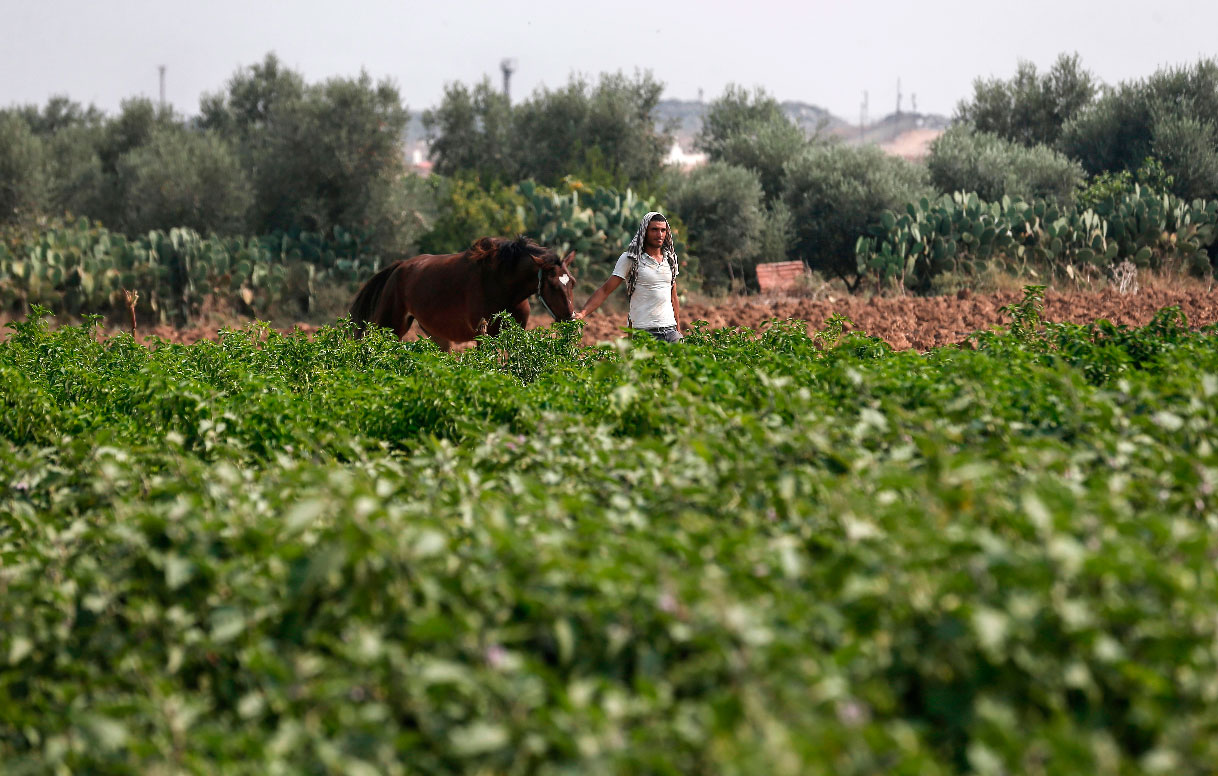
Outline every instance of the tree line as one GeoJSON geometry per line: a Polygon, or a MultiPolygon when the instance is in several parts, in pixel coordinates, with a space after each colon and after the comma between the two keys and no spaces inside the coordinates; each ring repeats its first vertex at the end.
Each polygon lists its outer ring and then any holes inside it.
{"type": "Polygon", "coordinates": [[[0,111],[0,222],[21,225],[62,213],[81,214],[127,234],[179,226],[224,235],[344,231],[357,236],[363,250],[380,255],[460,249],[483,233],[541,229],[524,218],[517,184],[528,179],[566,194],[591,189],[634,189],[670,212],[684,236],[695,274],[707,290],[748,287],[758,261],[795,259],[854,288],[861,282],[852,247],[884,211],[942,193],[973,191],[985,200],[1040,197],[1079,207],[1139,184],[1190,198],[1218,198],[1218,65],[1208,59],[1114,86],[1101,85],[1076,56],[1062,55],[1047,72],[1022,62],[1011,79],[979,79],[923,162],[912,162],[801,130],[766,91],[731,86],[709,104],[696,145],[708,154],[709,164],[689,171],[666,168],[662,160],[672,140],[671,128],[657,125],[656,110],[664,86],[649,73],[573,76],[563,87],[542,88],[514,105],[486,79],[477,84],[450,83],[438,105],[422,114],[436,174],[425,180],[407,172],[401,143],[410,114],[393,82],[361,75],[310,84],[272,55],[237,72],[221,90],[203,96],[197,115],[187,117],[142,98],[127,100],[113,117],[58,96],[43,106],[17,106],[0,111]]]}

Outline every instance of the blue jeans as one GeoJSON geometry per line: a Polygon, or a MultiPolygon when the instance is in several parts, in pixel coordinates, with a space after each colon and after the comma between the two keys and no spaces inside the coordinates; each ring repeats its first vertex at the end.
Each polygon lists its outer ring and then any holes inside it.
{"type": "Polygon", "coordinates": [[[649,328],[644,330],[658,340],[666,342],[677,342],[682,341],[683,337],[676,326],[669,326],[667,327],[649,328]]]}

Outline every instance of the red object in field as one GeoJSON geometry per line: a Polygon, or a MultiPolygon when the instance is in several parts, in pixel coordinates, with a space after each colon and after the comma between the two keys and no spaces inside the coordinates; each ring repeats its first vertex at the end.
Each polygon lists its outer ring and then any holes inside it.
{"type": "Polygon", "coordinates": [[[759,264],[756,267],[758,285],[763,293],[783,290],[795,284],[799,278],[807,274],[807,269],[801,261],[789,261],[759,264]]]}

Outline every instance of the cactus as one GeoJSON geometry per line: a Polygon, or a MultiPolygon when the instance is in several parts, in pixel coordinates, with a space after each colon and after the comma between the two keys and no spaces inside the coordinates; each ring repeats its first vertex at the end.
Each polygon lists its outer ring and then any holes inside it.
{"type": "Polygon", "coordinates": [[[1023,267],[1029,260],[1046,264],[1049,270],[1075,277],[1075,270],[1087,265],[1106,266],[1127,259],[1143,266],[1159,267],[1167,260],[1177,260],[1192,272],[1205,274],[1211,270],[1208,248],[1218,241],[1218,202],[1196,201],[1189,203],[1167,195],[1139,189],[1080,212],[1040,200],[1029,203],[1004,197],[1001,202],[985,203],[973,194],[957,192],[932,202],[909,203],[902,211],[878,213],[876,223],[856,244],[857,268],[881,281],[896,278],[914,288],[928,288],[933,276],[947,271],[978,272],[991,260],[1023,267]]]}

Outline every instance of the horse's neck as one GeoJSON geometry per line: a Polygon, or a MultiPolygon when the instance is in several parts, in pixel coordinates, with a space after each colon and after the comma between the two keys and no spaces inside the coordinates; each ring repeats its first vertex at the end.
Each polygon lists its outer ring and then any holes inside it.
{"type": "Polygon", "coordinates": [[[494,273],[488,280],[486,287],[488,301],[503,309],[508,309],[520,303],[537,291],[538,283],[537,270],[530,265],[526,267],[522,261],[522,266],[512,273],[506,276],[500,273],[494,273]]]}

